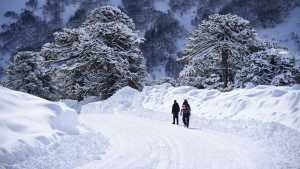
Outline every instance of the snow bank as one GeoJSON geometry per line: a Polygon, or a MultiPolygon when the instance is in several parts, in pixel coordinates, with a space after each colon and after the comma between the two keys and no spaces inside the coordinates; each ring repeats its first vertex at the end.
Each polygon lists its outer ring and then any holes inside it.
{"type": "Polygon", "coordinates": [[[78,134],[78,124],[77,113],[73,110],[69,108],[62,103],[55,103],[24,93],[10,90],[0,86],[0,159],[0,163],[8,163],[28,158],[30,154],[31,149],[37,145],[46,145],[58,138],[59,135],[72,134],[78,134]]]}
{"type": "Polygon", "coordinates": [[[253,120],[263,122],[271,122],[278,123],[297,130],[300,131],[300,86],[298,85],[291,87],[259,86],[247,89],[239,89],[229,92],[220,92],[216,90],[201,90],[191,87],[186,86],[180,87],[174,87],[169,84],[145,87],[143,91],[139,92],[133,89],[126,87],[120,90],[114,95],[105,101],[90,103],[82,107],[81,113],[126,113],[137,114],[142,116],[151,113],[151,117],[158,116],[164,116],[169,115],[174,98],[181,104],[185,98],[188,100],[192,109],[192,115],[203,119],[234,120],[242,120],[249,121],[253,120]]]}
{"type": "MultiPolygon", "coordinates": [[[[73,169],[79,166],[81,166],[95,160],[101,160],[104,154],[108,144],[107,140],[99,133],[88,132],[77,135],[65,135],[60,137],[60,139],[48,145],[39,145],[33,150],[34,152],[33,154],[27,155],[26,159],[12,162],[4,167],[8,169],[73,169]]],[[[1,163],[0,168],[1,169],[1,163]]]]}

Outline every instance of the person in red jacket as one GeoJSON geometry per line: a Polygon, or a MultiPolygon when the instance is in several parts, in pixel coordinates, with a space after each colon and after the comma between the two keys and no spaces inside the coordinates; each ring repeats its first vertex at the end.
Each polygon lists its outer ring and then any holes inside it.
{"type": "Polygon", "coordinates": [[[185,99],[182,105],[181,112],[182,118],[184,125],[184,126],[188,128],[189,126],[189,121],[191,113],[191,109],[189,104],[187,100],[185,99]]]}

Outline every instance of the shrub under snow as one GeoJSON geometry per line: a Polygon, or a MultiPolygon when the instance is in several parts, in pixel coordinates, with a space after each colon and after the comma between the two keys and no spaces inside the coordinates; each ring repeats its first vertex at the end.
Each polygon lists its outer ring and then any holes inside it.
{"type": "Polygon", "coordinates": [[[99,96],[104,99],[110,96],[117,90],[125,86],[130,86],[136,89],[142,90],[145,73],[145,62],[139,47],[141,40],[135,30],[135,26],[132,20],[125,14],[116,8],[108,6],[93,10],[82,26],[75,29],[65,29],[61,32],[54,33],[55,42],[45,44],[39,52],[20,52],[15,55],[11,64],[8,69],[8,78],[6,86],[16,90],[27,92],[50,100],[69,99],[73,99],[80,100],[87,96],[99,96]]]}

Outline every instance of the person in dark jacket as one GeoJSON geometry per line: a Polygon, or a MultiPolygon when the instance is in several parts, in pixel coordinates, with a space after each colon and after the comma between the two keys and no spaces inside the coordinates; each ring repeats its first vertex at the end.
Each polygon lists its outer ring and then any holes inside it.
{"type": "Polygon", "coordinates": [[[182,118],[184,125],[184,126],[188,128],[189,126],[189,121],[191,113],[191,109],[189,104],[187,100],[185,99],[182,105],[181,112],[182,118]]]}
{"type": "Polygon", "coordinates": [[[179,104],[178,104],[176,100],[175,99],[172,107],[173,121],[172,125],[173,124],[175,124],[175,120],[178,126],[178,117],[180,110],[179,104]]]}

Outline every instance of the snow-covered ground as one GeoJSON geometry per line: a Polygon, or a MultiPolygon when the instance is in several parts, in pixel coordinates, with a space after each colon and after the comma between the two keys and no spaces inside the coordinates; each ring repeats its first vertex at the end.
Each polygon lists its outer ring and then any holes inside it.
{"type": "MultiPolygon", "coordinates": [[[[222,168],[235,169],[286,169],[300,169],[300,127],[299,123],[300,111],[300,86],[284,87],[259,86],[254,88],[244,89],[238,89],[231,92],[224,93],[214,90],[201,90],[190,87],[173,87],[168,84],[145,87],[142,93],[128,87],[120,90],[108,100],[76,105],[70,101],[66,103],[76,108],[80,113],[79,118],[80,126],[74,122],[71,128],[78,132],[70,132],[53,126],[50,116],[58,117],[64,114],[67,109],[63,103],[52,103],[39,98],[2,88],[0,98],[0,130],[5,132],[5,134],[0,133],[1,153],[10,155],[10,157],[0,156],[0,169],[2,163],[8,168],[48,168],[107,169],[141,169],[193,169],[197,168],[216,169],[222,168]],[[179,126],[172,125],[170,109],[175,98],[181,104],[184,99],[188,99],[192,108],[190,130],[183,127],[181,121],[179,126]],[[14,146],[8,147],[2,142],[2,138],[6,138],[7,145],[21,138],[25,144],[19,143],[10,145],[22,145],[23,151],[28,146],[25,136],[39,142],[35,134],[29,134],[19,129],[24,128],[31,128],[37,130],[35,123],[40,125],[44,131],[38,133],[49,142],[42,141],[33,148],[23,152],[22,158],[9,159],[19,155],[14,146]],[[7,127],[6,122],[24,125],[12,134],[12,127],[7,127]],[[30,107],[33,112],[27,116],[26,106],[30,107]],[[54,138],[48,137],[50,133],[59,133],[54,138]],[[32,119],[32,123],[26,123],[26,118],[32,119]],[[17,105],[20,107],[13,110],[11,105],[17,105]],[[62,109],[52,108],[58,106],[62,109]],[[14,117],[15,121],[9,117],[14,117]]],[[[69,117],[62,117],[60,122],[69,121],[69,117]]],[[[73,112],[71,117],[77,118],[73,112]]]]}
{"type": "Polygon", "coordinates": [[[68,107],[62,104],[58,103],[53,103],[46,100],[23,93],[7,89],[0,86],[0,101],[1,113],[0,120],[1,130],[0,134],[1,138],[0,147],[1,149],[7,148],[14,147],[17,142],[21,142],[30,144],[35,141],[40,141],[46,143],[56,134],[61,133],[65,133],[74,134],[78,133],[78,121],[76,112],[68,107]]]}
{"type": "Polygon", "coordinates": [[[300,113],[300,86],[286,87],[259,86],[251,89],[239,89],[225,94],[215,90],[201,90],[190,87],[173,87],[167,83],[162,85],[146,87],[142,92],[126,87],[120,90],[112,97],[104,101],[86,104],[81,109],[81,122],[85,124],[90,128],[100,131],[111,140],[111,146],[104,158],[109,160],[95,161],[79,168],[152,168],[161,169],[170,168],[174,169],[179,168],[226,168],[230,169],[237,168],[243,169],[248,168],[273,168],[291,168],[298,169],[300,165],[299,161],[300,157],[300,128],[298,120],[300,113]],[[182,103],[183,99],[188,99],[192,108],[191,129],[187,130],[181,126],[172,126],[170,109],[174,99],[182,103]]]}
{"type": "Polygon", "coordinates": [[[105,140],[102,135],[95,133],[87,132],[83,129],[80,129],[77,112],[60,102],[58,103],[51,102],[25,93],[10,90],[0,86],[0,167],[13,168],[28,169],[38,168],[54,168],[58,169],[73,168],[79,164],[88,161],[98,159],[104,150],[105,144],[105,140]],[[84,143],[91,144],[88,146],[79,146],[86,144],[84,143]]]}
{"type": "Polygon", "coordinates": [[[249,139],[234,135],[205,129],[201,129],[194,127],[188,130],[180,126],[173,126],[169,123],[160,121],[115,114],[104,114],[100,115],[94,114],[85,114],[82,119],[93,129],[101,131],[104,135],[110,139],[111,146],[107,154],[103,155],[103,160],[96,160],[77,169],[100,169],[104,168],[121,169],[189,169],[196,169],[200,168],[211,169],[259,169],[263,168],[268,169],[277,169],[287,167],[296,168],[295,161],[290,161],[283,155],[268,146],[253,141],[249,139]]]}

